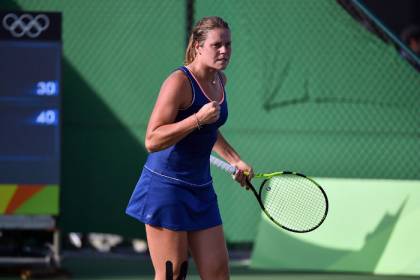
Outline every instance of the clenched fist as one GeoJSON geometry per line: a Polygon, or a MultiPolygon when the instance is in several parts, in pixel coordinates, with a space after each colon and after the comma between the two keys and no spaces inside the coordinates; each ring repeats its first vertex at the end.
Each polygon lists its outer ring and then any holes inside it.
{"type": "Polygon", "coordinates": [[[215,100],[204,105],[196,114],[197,117],[201,125],[207,124],[210,124],[215,122],[219,119],[220,113],[220,105],[215,100]]]}

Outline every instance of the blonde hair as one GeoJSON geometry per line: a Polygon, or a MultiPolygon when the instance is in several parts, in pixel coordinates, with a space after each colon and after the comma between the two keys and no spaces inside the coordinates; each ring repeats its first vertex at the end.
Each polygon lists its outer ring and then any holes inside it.
{"type": "Polygon", "coordinates": [[[208,32],[214,29],[219,28],[224,28],[229,30],[228,23],[221,18],[216,16],[212,16],[210,17],[205,17],[198,21],[192,30],[189,40],[185,55],[184,64],[185,65],[192,63],[196,56],[196,52],[194,47],[196,42],[200,44],[206,40],[208,32]]]}

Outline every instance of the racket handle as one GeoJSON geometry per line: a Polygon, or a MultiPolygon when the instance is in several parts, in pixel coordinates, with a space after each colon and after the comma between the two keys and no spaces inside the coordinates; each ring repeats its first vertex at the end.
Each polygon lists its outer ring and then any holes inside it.
{"type": "Polygon", "coordinates": [[[210,155],[210,163],[229,173],[231,174],[235,174],[237,171],[237,169],[233,166],[217,158],[212,155],[210,155]]]}

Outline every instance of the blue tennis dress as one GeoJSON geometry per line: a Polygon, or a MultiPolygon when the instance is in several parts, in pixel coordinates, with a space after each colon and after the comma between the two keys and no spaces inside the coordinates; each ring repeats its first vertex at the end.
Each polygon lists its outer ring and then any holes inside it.
{"type": "MultiPolygon", "coordinates": [[[[178,231],[194,231],[208,228],[222,224],[221,218],[217,202],[217,197],[213,187],[209,159],[211,151],[217,139],[218,128],[226,122],[228,113],[225,90],[219,74],[219,78],[223,91],[223,98],[219,103],[221,107],[220,117],[215,123],[203,125],[200,130],[196,129],[174,145],[159,151],[150,153],[145,164],[138,182],[135,187],[126,209],[127,214],[146,224],[178,231]]],[[[178,69],[183,71],[191,83],[193,98],[192,104],[188,108],[178,111],[176,122],[180,121],[199,111],[201,107],[210,101],[188,68],[183,66],[178,69]]]]}

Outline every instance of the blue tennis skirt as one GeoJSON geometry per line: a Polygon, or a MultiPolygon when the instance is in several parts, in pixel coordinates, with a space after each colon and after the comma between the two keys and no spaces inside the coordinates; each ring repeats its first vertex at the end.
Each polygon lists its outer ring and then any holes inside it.
{"type": "Polygon", "coordinates": [[[133,192],[126,209],[126,213],[145,224],[165,228],[176,231],[193,231],[200,230],[216,226],[222,224],[220,213],[217,201],[217,196],[211,182],[207,185],[198,187],[186,184],[169,177],[162,176],[144,167],[141,176],[133,192]]]}

